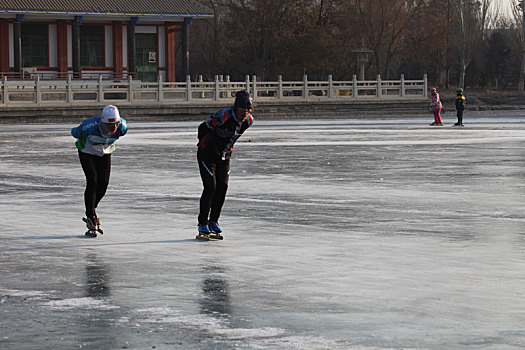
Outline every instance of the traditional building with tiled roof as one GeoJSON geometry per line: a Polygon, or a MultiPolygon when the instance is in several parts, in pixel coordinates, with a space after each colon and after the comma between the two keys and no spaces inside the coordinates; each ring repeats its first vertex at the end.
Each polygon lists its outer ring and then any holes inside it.
{"type": "Polygon", "coordinates": [[[87,78],[99,76],[106,78],[125,78],[129,76],[145,81],[169,81],[184,80],[189,71],[189,52],[188,31],[193,19],[214,17],[212,11],[195,0],[149,0],[145,2],[134,0],[91,0],[87,2],[62,0],[0,0],[0,75],[18,78],[24,78],[38,76],[45,79],[64,79],[71,75],[75,78],[87,78]]]}

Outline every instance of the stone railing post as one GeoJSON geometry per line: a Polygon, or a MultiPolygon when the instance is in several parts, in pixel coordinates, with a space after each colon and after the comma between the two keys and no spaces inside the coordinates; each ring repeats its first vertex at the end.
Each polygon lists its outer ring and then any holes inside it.
{"type": "Polygon", "coordinates": [[[428,98],[428,81],[427,74],[424,74],[424,78],[423,95],[425,98],[428,98]]]}
{"type": "Polygon", "coordinates": [[[252,95],[252,100],[254,101],[256,100],[257,92],[257,80],[256,75],[253,75],[252,78],[252,92],[251,97],[252,95]]]}
{"type": "Polygon", "coordinates": [[[308,97],[308,79],[306,74],[304,74],[303,79],[303,98],[306,100],[308,97]]]}
{"type": "Polygon", "coordinates": [[[37,105],[40,101],[40,92],[41,88],[40,83],[40,76],[36,75],[35,80],[35,87],[34,91],[35,91],[34,101],[37,105]]]}
{"type": "Polygon", "coordinates": [[[186,99],[187,101],[191,101],[192,99],[192,92],[191,83],[191,79],[190,75],[187,75],[186,78],[186,99]]]}
{"type": "Polygon", "coordinates": [[[73,102],[72,89],[72,76],[73,75],[69,74],[67,76],[66,88],[67,92],[67,98],[66,96],[67,101],[65,101],[69,104],[71,104],[73,102]]]}
{"type": "Polygon", "coordinates": [[[215,75],[214,78],[214,85],[215,83],[214,89],[215,101],[219,101],[219,86],[218,75],[215,75]]]}
{"type": "Polygon", "coordinates": [[[201,99],[205,98],[205,92],[203,88],[204,83],[202,75],[199,75],[198,80],[198,87],[200,90],[200,97],[201,99]]]}
{"type": "Polygon", "coordinates": [[[132,74],[128,74],[128,102],[132,103],[134,99],[133,96],[133,81],[132,74]]]}
{"type": "Polygon", "coordinates": [[[355,100],[357,100],[358,96],[357,77],[354,73],[352,81],[352,98],[355,100]]]}
{"type": "Polygon", "coordinates": [[[382,83],[380,75],[377,75],[377,83],[376,81],[377,87],[377,91],[376,96],[380,99],[382,99],[382,83]]]}
{"type": "Polygon", "coordinates": [[[158,88],[157,95],[157,100],[158,102],[162,102],[164,101],[163,88],[163,84],[160,73],[158,76],[158,85],[157,90],[158,88]]]}
{"type": "Polygon", "coordinates": [[[1,88],[2,94],[2,105],[7,105],[7,100],[8,96],[7,89],[7,77],[5,74],[2,79],[2,90],[1,88]]]}
{"type": "Polygon", "coordinates": [[[278,78],[278,100],[281,100],[283,97],[283,88],[282,79],[282,75],[279,75],[278,78]]]}
{"type": "Polygon", "coordinates": [[[103,87],[102,76],[103,75],[99,74],[98,85],[98,102],[104,102],[104,94],[103,87]]]}
{"type": "Polygon", "coordinates": [[[328,75],[328,89],[327,93],[328,99],[332,99],[333,93],[333,84],[332,75],[328,75]]]}
{"type": "Polygon", "coordinates": [[[247,75],[245,77],[245,90],[249,92],[250,92],[250,77],[251,76],[247,75]]]}
{"type": "Polygon", "coordinates": [[[401,83],[400,90],[400,95],[401,97],[405,97],[405,82],[404,73],[403,75],[402,73],[400,78],[401,80],[400,85],[401,83]]]}

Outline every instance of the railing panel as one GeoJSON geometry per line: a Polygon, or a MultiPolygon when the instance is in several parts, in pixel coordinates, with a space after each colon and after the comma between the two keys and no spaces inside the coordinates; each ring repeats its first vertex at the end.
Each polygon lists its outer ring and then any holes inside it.
{"type": "Polygon", "coordinates": [[[152,104],[156,103],[169,104],[193,104],[212,105],[231,103],[237,91],[247,89],[251,92],[255,102],[278,102],[289,103],[303,101],[354,101],[363,100],[368,101],[376,99],[399,100],[427,97],[427,82],[426,77],[422,80],[387,80],[378,79],[374,81],[359,81],[355,78],[351,81],[333,81],[330,75],[328,81],[308,81],[306,77],[301,81],[282,81],[281,77],[277,82],[257,81],[256,77],[247,77],[246,81],[234,82],[217,77],[211,82],[198,81],[193,83],[188,78],[186,82],[145,82],[138,80],[110,77],[104,80],[105,74],[98,75],[98,79],[84,79],[88,74],[83,74],[83,79],[73,79],[70,74],[67,80],[51,79],[42,81],[38,75],[34,80],[10,80],[5,75],[0,82],[0,107],[16,106],[59,105],[105,104],[109,103],[120,104],[152,104]]]}

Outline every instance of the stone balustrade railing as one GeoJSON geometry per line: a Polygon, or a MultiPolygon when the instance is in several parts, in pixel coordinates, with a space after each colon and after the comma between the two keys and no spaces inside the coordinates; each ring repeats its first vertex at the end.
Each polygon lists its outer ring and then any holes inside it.
{"type": "Polygon", "coordinates": [[[427,98],[427,75],[421,80],[405,80],[403,75],[397,80],[383,80],[378,75],[376,80],[359,81],[355,75],[351,81],[334,81],[330,75],[326,81],[310,81],[305,75],[302,81],[283,81],[281,77],[276,81],[258,81],[256,76],[247,76],[245,81],[234,82],[217,75],[214,81],[210,82],[203,81],[201,77],[194,82],[187,78],[186,82],[146,82],[134,79],[104,79],[102,75],[97,79],[72,79],[71,75],[65,80],[44,80],[37,75],[33,80],[13,80],[4,76],[0,82],[0,108],[38,106],[77,106],[99,104],[134,105],[163,104],[167,105],[186,104],[207,106],[230,104],[236,91],[241,90],[248,90],[252,95],[255,103],[293,103],[330,102],[351,103],[357,101],[389,101],[427,98]]]}

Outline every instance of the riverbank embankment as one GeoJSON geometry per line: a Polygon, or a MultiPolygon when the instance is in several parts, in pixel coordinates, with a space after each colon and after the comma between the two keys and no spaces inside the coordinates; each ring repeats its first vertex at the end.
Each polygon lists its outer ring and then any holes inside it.
{"type": "MultiPolygon", "coordinates": [[[[385,100],[341,102],[337,101],[314,102],[274,103],[255,103],[254,115],[259,119],[334,118],[362,118],[378,116],[387,118],[410,117],[419,117],[429,114],[429,101],[420,99],[412,101],[401,101],[385,100]]],[[[68,123],[76,123],[82,120],[99,114],[102,106],[97,104],[86,106],[56,106],[18,107],[0,108],[0,124],[68,123]]],[[[216,104],[183,104],[151,104],[138,106],[118,105],[122,115],[129,121],[133,122],[144,121],[152,122],[157,121],[176,121],[203,120],[216,110],[227,106],[216,104]]],[[[473,91],[466,93],[467,101],[467,112],[504,111],[514,111],[525,110],[525,95],[515,92],[499,92],[473,91]]],[[[455,91],[444,90],[440,92],[444,107],[443,114],[455,113],[455,91]]]]}

